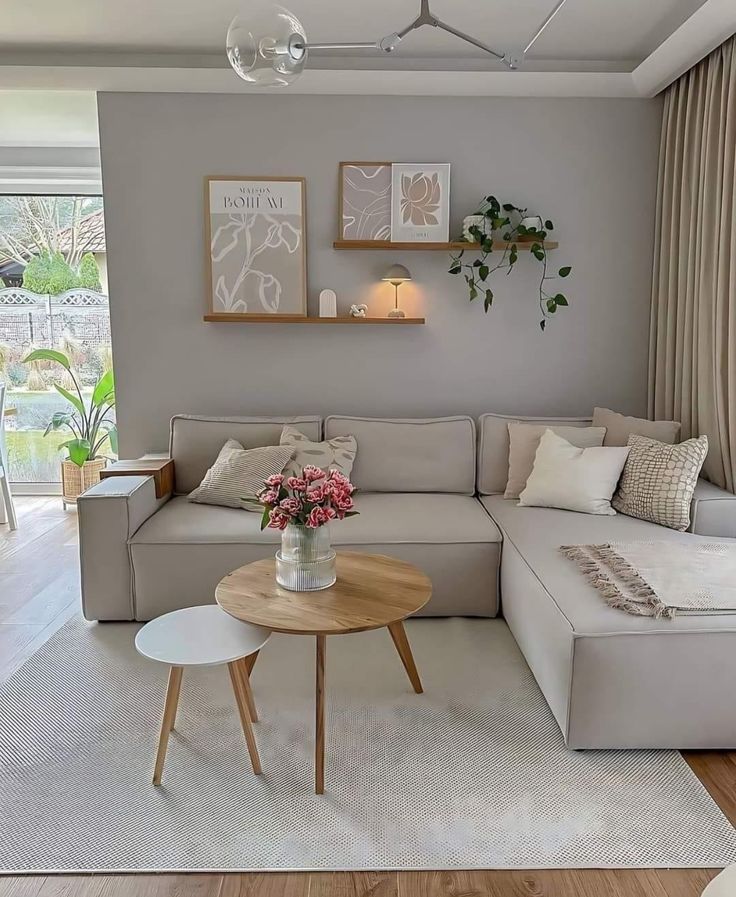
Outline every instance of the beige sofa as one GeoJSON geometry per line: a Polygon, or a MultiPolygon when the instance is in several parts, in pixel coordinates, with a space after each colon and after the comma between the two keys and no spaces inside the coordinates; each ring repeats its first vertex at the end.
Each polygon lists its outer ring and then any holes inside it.
{"type": "MultiPolygon", "coordinates": [[[[313,439],[351,433],[357,437],[358,453],[352,475],[360,515],[331,526],[335,546],[396,556],[420,566],[433,580],[433,597],[422,613],[432,615],[496,616],[500,607],[571,748],[659,747],[736,748],[736,615],[678,618],[671,622],[635,617],[608,607],[558,549],[561,544],[613,540],[736,537],[736,498],[707,483],[700,483],[693,506],[691,533],[679,533],[622,515],[599,517],[549,509],[524,508],[502,497],[508,473],[508,421],[522,418],[487,414],[476,423],[468,415],[428,420],[384,420],[342,416],[285,418],[220,418],[180,415],[171,420],[170,454],[175,463],[176,494],[156,500],[152,478],[131,476],[106,479],[79,498],[83,612],[90,620],[146,620],[176,608],[213,601],[217,581],[238,566],[273,554],[280,534],[259,528],[260,514],[190,503],[185,496],[198,484],[228,437],[250,447],[277,443],[283,424],[288,422],[313,439]]],[[[565,418],[564,424],[585,426],[590,420],[565,418]]]]}

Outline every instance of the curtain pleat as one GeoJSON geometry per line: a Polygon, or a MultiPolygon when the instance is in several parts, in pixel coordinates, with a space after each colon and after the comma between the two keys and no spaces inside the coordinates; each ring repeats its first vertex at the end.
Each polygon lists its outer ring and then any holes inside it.
{"type": "Polygon", "coordinates": [[[736,476],[736,37],[730,39],[666,90],[659,160],[651,316],[649,374],[649,416],[682,421],[682,438],[706,433],[711,444],[704,471],[712,482],[735,492],[736,476]]]}

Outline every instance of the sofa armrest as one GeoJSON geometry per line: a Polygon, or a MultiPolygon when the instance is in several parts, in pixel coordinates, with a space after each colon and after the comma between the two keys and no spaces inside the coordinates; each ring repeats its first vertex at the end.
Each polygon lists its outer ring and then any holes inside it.
{"type": "Polygon", "coordinates": [[[695,490],[691,507],[691,523],[689,531],[696,534],[720,538],[736,538],[736,496],[707,481],[700,479],[695,490]]]}
{"type": "Polygon", "coordinates": [[[171,496],[156,499],[154,478],[150,476],[115,476],[101,481],[78,497],[78,503],[82,613],[87,620],[135,620],[133,580],[129,554],[128,540],[171,496]]]}

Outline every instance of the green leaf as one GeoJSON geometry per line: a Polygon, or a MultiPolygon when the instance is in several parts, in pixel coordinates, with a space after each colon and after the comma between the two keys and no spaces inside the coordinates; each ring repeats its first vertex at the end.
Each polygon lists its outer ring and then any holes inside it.
{"type": "Polygon", "coordinates": [[[112,370],[107,370],[102,376],[97,383],[93,391],[91,402],[94,407],[99,407],[103,404],[111,405],[114,404],[114,378],[112,370]],[[112,403],[110,400],[112,396],[112,403]]]}
{"type": "Polygon", "coordinates": [[[551,220],[547,219],[544,223],[546,229],[549,231],[553,230],[554,228],[553,222],[551,220]]]}
{"type": "Polygon", "coordinates": [[[261,520],[260,528],[262,531],[267,527],[269,520],[269,515],[270,513],[269,508],[264,506],[263,514],[261,520]]]}
{"type": "Polygon", "coordinates": [[[512,204],[508,203],[504,203],[502,207],[504,211],[508,212],[515,211],[516,207],[512,204]]]}
{"type": "Polygon", "coordinates": [[[489,267],[486,265],[481,265],[478,273],[481,280],[484,281],[486,280],[489,274],[489,267]]]}
{"type": "Polygon", "coordinates": [[[108,435],[112,452],[116,455],[119,455],[119,450],[118,431],[116,425],[108,431],[108,435]]]}
{"type": "Polygon", "coordinates": [[[73,419],[73,414],[69,412],[60,411],[53,413],[51,420],[47,426],[44,435],[48,435],[49,432],[57,430],[64,426],[68,426],[73,419]]]}
{"type": "Polygon", "coordinates": [[[544,319],[543,318],[540,322],[540,327],[542,331],[545,331],[546,325],[546,320],[544,319]]]}
{"type": "Polygon", "coordinates": [[[545,254],[544,250],[538,248],[535,252],[533,249],[532,253],[536,259],[541,261],[545,259],[545,254]]]}
{"type": "Polygon", "coordinates": [[[490,237],[486,236],[481,242],[481,248],[483,252],[487,254],[492,252],[493,247],[493,243],[490,237]]]}
{"type": "Polygon", "coordinates": [[[536,242],[532,244],[531,248],[531,252],[536,254],[537,251],[541,250],[542,246],[538,243],[536,242]]]}
{"type": "Polygon", "coordinates": [[[558,272],[558,275],[563,278],[567,277],[570,274],[571,270],[571,266],[565,266],[561,268],[560,268],[558,272]]]}
{"type": "Polygon", "coordinates": [[[472,264],[474,268],[478,268],[483,264],[481,260],[479,259],[475,259],[472,264]]]}
{"type": "Polygon", "coordinates": [[[449,269],[449,273],[453,275],[458,275],[461,271],[461,267],[458,263],[458,265],[454,265],[449,269]]]}
{"type": "Polygon", "coordinates": [[[85,439],[75,439],[62,444],[68,450],[69,460],[81,468],[89,458],[91,447],[90,442],[85,439]]]}
{"type": "Polygon", "coordinates": [[[469,295],[470,301],[472,301],[477,297],[478,293],[477,288],[473,285],[472,284],[469,291],[469,295]]]}
{"type": "Polygon", "coordinates": [[[547,310],[550,314],[554,314],[556,310],[556,302],[554,298],[549,298],[546,302],[546,306],[547,310]]]}
{"type": "Polygon", "coordinates": [[[39,360],[43,360],[55,362],[61,364],[68,372],[71,368],[70,362],[65,354],[59,351],[50,349],[38,349],[31,352],[23,361],[23,363],[30,363],[39,360]]]}
{"type": "Polygon", "coordinates": [[[518,254],[515,247],[510,251],[509,258],[509,263],[512,267],[516,262],[518,258],[518,254]]]}
{"type": "Polygon", "coordinates": [[[567,307],[569,303],[565,296],[559,292],[554,298],[557,306],[562,306],[567,307]]]}
{"type": "Polygon", "coordinates": [[[86,414],[84,406],[81,400],[76,396],[75,396],[63,387],[58,384],[54,384],[55,389],[75,407],[75,408],[86,422],[86,414]]]}
{"type": "Polygon", "coordinates": [[[494,295],[491,289],[485,289],[484,309],[486,313],[487,313],[491,306],[493,301],[494,295]]]}

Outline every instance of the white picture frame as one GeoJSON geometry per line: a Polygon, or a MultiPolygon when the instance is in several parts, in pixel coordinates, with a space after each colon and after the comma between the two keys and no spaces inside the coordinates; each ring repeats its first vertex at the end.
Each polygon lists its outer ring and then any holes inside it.
{"type": "Polygon", "coordinates": [[[449,242],[450,163],[392,163],[391,242],[417,242],[440,243],[449,242]]]}

